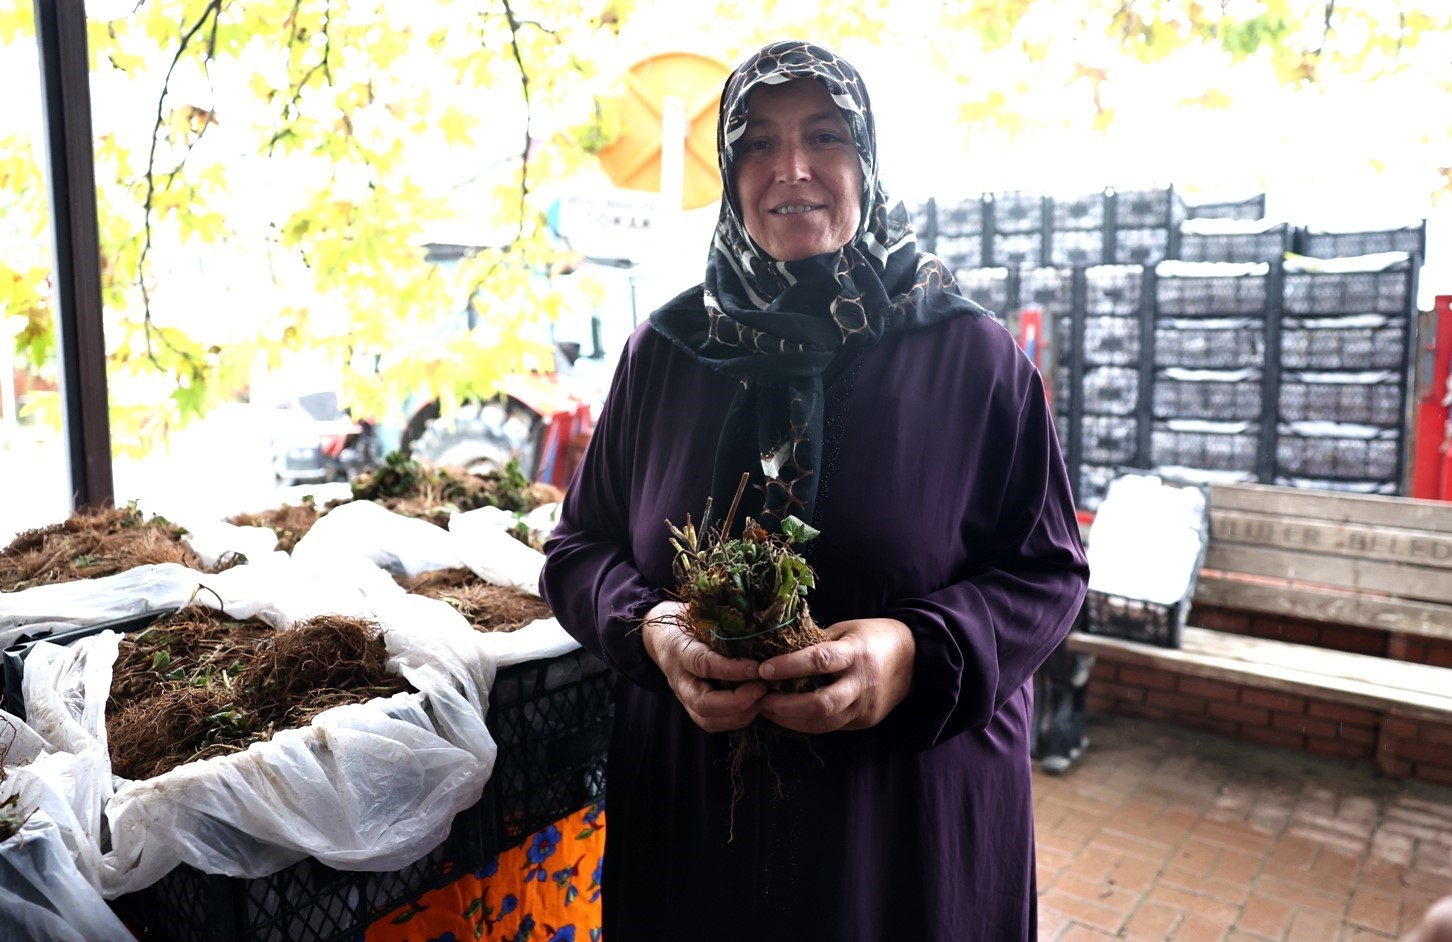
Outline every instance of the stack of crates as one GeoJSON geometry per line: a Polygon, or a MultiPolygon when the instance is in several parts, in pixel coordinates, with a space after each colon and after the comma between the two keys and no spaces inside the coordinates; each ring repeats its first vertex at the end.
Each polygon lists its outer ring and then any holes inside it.
{"type": "Polygon", "coordinates": [[[1045,264],[1046,257],[1045,248],[1046,220],[1051,202],[1047,196],[1024,191],[1005,191],[991,194],[986,207],[989,213],[986,229],[990,233],[985,265],[1015,268],[1034,268],[1045,264]]]}
{"type": "Polygon", "coordinates": [[[1274,317],[1272,267],[1265,265],[1188,264],[1167,261],[1156,268],[1152,350],[1153,378],[1153,422],[1149,459],[1150,467],[1173,470],[1184,476],[1226,481],[1256,480],[1260,472],[1263,397],[1268,336],[1274,317]]]}
{"type": "Polygon", "coordinates": [[[1186,204],[1186,217],[1194,219],[1219,219],[1252,220],[1265,218],[1266,196],[1263,192],[1243,199],[1211,201],[1186,204]]]}
{"type": "Polygon", "coordinates": [[[1160,189],[1113,191],[1111,203],[1112,208],[1108,226],[1108,247],[1106,260],[1113,263],[1152,266],[1165,259],[1176,257],[1179,227],[1187,212],[1185,202],[1172,186],[1160,189]]]}
{"type": "Polygon", "coordinates": [[[1084,270],[1083,332],[1061,331],[1060,337],[1072,336],[1076,344],[1060,344],[1071,349],[1072,359],[1061,359],[1057,375],[1059,426],[1068,430],[1073,422],[1064,418],[1072,413],[1081,425],[1072,443],[1076,459],[1079,505],[1086,510],[1095,510],[1121,467],[1141,465],[1142,419],[1142,315],[1144,300],[1145,270],[1141,265],[1091,266],[1084,270]],[[1078,408],[1071,397],[1079,390],[1078,408]]]}
{"type": "Polygon", "coordinates": [[[1381,256],[1326,266],[1313,262],[1288,262],[1285,269],[1276,416],[1275,483],[1380,493],[1399,493],[1403,467],[1402,445],[1407,422],[1409,367],[1415,327],[1415,256],[1400,253],[1394,261],[1381,256]]]}
{"type": "Polygon", "coordinates": [[[1299,254],[1322,259],[1356,257],[1379,253],[1402,252],[1425,259],[1426,222],[1393,229],[1350,231],[1334,231],[1308,227],[1299,229],[1294,250],[1299,254]]]}
{"type": "Polygon", "coordinates": [[[981,267],[984,263],[985,231],[985,206],[981,195],[958,200],[934,203],[935,215],[935,244],[931,250],[941,258],[950,271],[981,267]]]}
{"type": "Polygon", "coordinates": [[[1260,220],[1245,220],[1207,219],[1202,218],[1181,222],[1177,258],[1187,261],[1240,263],[1281,261],[1293,247],[1295,231],[1288,223],[1260,220]]]}
{"type": "Polygon", "coordinates": [[[1107,191],[1076,197],[1055,197],[1050,202],[1050,224],[1046,234],[1048,263],[1053,266],[1081,266],[1096,265],[1105,262],[1107,222],[1109,196],[1107,191]]]}

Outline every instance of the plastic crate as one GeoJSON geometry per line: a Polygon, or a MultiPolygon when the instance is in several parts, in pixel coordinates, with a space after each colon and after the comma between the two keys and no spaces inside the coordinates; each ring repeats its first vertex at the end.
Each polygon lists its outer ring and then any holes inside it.
{"type": "Polygon", "coordinates": [[[1212,233],[1180,232],[1177,258],[1186,261],[1239,263],[1281,260],[1292,247],[1293,229],[1287,224],[1280,224],[1262,232],[1212,233]]]}
{"type": "Polygon", "coordinates": [[[1098,265],[1105,261],[1105,239],[1103,230],[1065,230],[1055,229],[1050,233],[1049,264],[1057,266],[1081,266],[1098,265]]]}
{"type": "Polygon", "coordinates": [[[485,793],[494,804],[494,840],[487,848],[491,854],[517,846],[532,834],[603,797],[606,758],[613,715],[614,675],[602,661],[582,648],[553,658],[531,661],[500,670],[491,693],[486,724],[499,746],[498,758],[485,793]]]}
{"type": "Polygon", "coordinates": [[[1210,471],[1252,472],[1256,469],[1259,450],[1259,425],[1255,423],[1224,423],[1218,428],[1207,427],[1217,423],[1157,422],[1151,430],[1151,464],[1156,467],[1182,467],[1210,471]]]}
{"type": "Polygon", "coordinates": [[[961,267],[980,267],[982,262],[983,242],[981,235],[939,235],[936,241],[935,253],[951,271],[961,267]]]}
{"type": "Polygon", "coordinates": [[[1102,192],[1074,197],[1053,197],[1051,205],[1051,227],[1055,230],[1102,230],[1106,222],[1107,193],[1102,192]]]}
{"type": "Polygon", "coordinates": [[[1152,265],[1164,260],[1169,256],[1170,236],[1170,229],[1165,227],[1131,228],[1115,228],[1113,236],[1114,242],[1112,256],[1108,261],[1118,264],[1152,265]]]}
{"type": "Polygon", "coordinates": [[[1283,308],[1286,314],[1319,316],[1376,313],[1404,317],[1409,316],[1413,306],[1411,269],[1409,265],[1387,270],[1352,272],[1286,272],[1283,287],[1283,308]]]}
{"type": "Polygon", "coordinates": [[[1284,422],[1319,421],[1395,427],[1401,423],[1404,412],[1404,387],[1395,374],[1321,373],[1286,372],[1280,378],[1279,417],[1284,422]]]}
{"type": "Polygon", "coordinates": [[[1296,250],[1301,254],[1318,258],[1352,257],[1387,252],[1408,252],[1426,258],[1426,226],[1424,222],[1400,228],[1352,232],[1325,232],[1307,228],[1300,231],[1296,250]]]}
{"type": "Polygon", "coordinates": [[[1269,294],[1269,276],[1264,274],[1239,274],[1213,275],[1174,276],[1164,275],[1156,278],[1156,315],[1172,317],[1201,316],[1223,317],[1241,315],[1265,316],[1269,294]]]}
{"type": "Polygon", "coordinates": [[[1281,426],[1278,430],[1276,453],[1277,475],[1324,479],[1344,479],[1356,481],[1397,481],[1399,474],[1399,460],[1402,442],[1394,429],[1378,430],[1368,437],[1361,429],[1315,434],[1301,433],[1281,426]]]}
{"type": "Polygon", "coordinates": [[[1161,189],[1118,191],[1113,194],[1113,223],[1119,234],[1123,236],[1123,230],[1163,229],[1166,235],[1186,217],[1186,204],[1172,186],[1161,189]]]}
{"type": "Polygon", "coordinates": [[[1047,316],[1057,319],[1069,317],[1074,312],[1074,270],[1070,268],[1031,268],[1018,272],[1018,306],[1037,308],[1047,316]]]}
{"type": "Polygon", "coordinates": [[[1291,369],[1352,370],[1385,369],[1400,369],[1406,358],[1406,322],[1378,316],[1339,318],[1340,319],[1307,319],[1287,318],[1282,321],[1281,346],[1281,366],[1291,369]]]}
{"type": "Polygon", "coordinates": [[[992,238],[990,256],[984,260],[995,266],[1001,266],[1013,268],[1034,268],[1043,264],[1043,235],[1041,231],[1020,233],[995,233],[992,238]]]}
{"type": "Polygon", "coordinates": [[[929,199],[919,204],[904,201],[908,212],[920,252],[936,252],[937,222],[937,211],[933,199],[929,199]]]}
{"type": "Polygon", "coordinates": [[[961,294],[983,307],[1000,315],[1006,312],[1009,306],[1009,270],[1005,268],[987,268],[971,266],[954,270],[954,277],[961,294]]]}
{"type": "Polygon", "coordinates": [[[1139,373],[1137,369],[1117,366],[1086,369],[1083,374],[1083,411],[1120,416],[1129,413],[1133,413],[1137,405],[1139,390],[1139,373]]]}
{"type": "Polygon", "coordinates": [[[1262,320],[1232,319],[1221,321],[1184,321],[1172,319],[1156,322],[1154,359],[1156,367],[1179,367],[1193,369],[1225,370],[1265,366],[1265,328],[1262,320]]]}
{"type": "Polygon", "coordinates": [[[482,868],[486,858],[487,800],[457,814],[445,841],[417,862],[393,872],[339,871],[308,858],[266,877],[243,879],[205,873],[183,864],[151,886],[116,899],[113,906],[151,942],[350,942],[378,918],[432,890],[482,868]]]}
{"type": "Polygon", "coordinates": [[[1047,198],[1043,195],[1026,191],[1005,191],[991,194],[993,210],[993,227],[995,234],[1010,233],[1042,233],[1044,219],[1044,209],[1047,198]]]}
{"type": "Polygon", "coordinates": [[[1240,200],[1220,201],[1186,204],[1186,218],[1206,218],[1244,220],[1257,220],[1265,217],[1266,195],[1263,193],[1240,200]]]}
{"type": "Polygon", "coordinates": [[[1113,465],[1122,465],[1134,463],[1138,446],[1138,424],[1135,419],[1115,416],[1083,415],[1081,427],[1081,459],[1092,464],[1113,465]]]}
{"type": "Polygon", "coordinates": [[[1086,310],[1088,314],[1130,316],[1138,314],[1142,303],[1144,268],[1138,265],[1096,265],[1086,269],[1085,275],[1086,293],[1086,310]]]}
{"type": "Polygon", "coordinates": [[[937,232],[940,237],[944,235],[981,235],[984,227],[984,202],[982,197],[975,197],[949,203],[936,202],[937,222],[937,232]]]}
{"type": "Polygon", "coordinates": [[[1218,373],[1203,377],[1187,378],[1162,372],[1155,379],[1153,391],[1153,410],[1157,419],[1192,419],[1225,422],[1258,420],[1262,411],[1261,381],[1259,374],[1249,377],[1226,376],[1218,373]]]}
{"type": "Polygon", "coordinates": [[[1136,364],[1141,356],[1140,323],[1136,317],[1090,316],[1085,319],[1084,348],[1083,359],[1086,366],[1118,365],[1123,366],[1136,364]]]}
{"type": "Polygon", "coordinates": [[[1104,499],[1109,484],[1118,472],[1117,467],[1087,464],[1080,464],[1078,473],[1079,489],[1076,501],[1078,509],[1094,511],[1104,499]]]}

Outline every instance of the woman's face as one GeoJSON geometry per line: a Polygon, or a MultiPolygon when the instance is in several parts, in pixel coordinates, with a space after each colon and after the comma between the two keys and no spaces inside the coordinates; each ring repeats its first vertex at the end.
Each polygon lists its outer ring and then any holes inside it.
{"type": "Polygon", "coordinates": [[[760,85],[751,92],[744,132],[735,144],[733,166],[735,188],[746,231],[761,248],[778,260],[793,261],[837,250],[855,235],[861,216],[862,170],[848,125],[823,85],[812,79],[797,79],[781,85],[760,85]]]}

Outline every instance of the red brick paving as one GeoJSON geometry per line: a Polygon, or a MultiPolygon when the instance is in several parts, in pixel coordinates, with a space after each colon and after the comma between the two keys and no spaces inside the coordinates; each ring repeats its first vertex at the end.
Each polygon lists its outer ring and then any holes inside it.
{"type": "Polygon", "coordinates": [[[1432,901],[1452,892],[1452,787],[1385,778],[1372,763],[1323,758],[1144,720],[1090,714],[1090,747],[1065,776],[1034,775],[1041,942],[1120,939],[1170,942],[1387,942],[1407,933],[1432,901]]]}

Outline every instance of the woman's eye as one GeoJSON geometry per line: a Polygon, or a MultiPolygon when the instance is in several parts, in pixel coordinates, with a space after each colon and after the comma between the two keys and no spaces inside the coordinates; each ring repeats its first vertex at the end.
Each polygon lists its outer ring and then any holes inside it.
{"type": "Polygon", "coordinates": [[[745,142],[742,148],[743,153],[753,153],[765,151],[769,146],[769,142],[765,139],[760,138],[745,142]]]}

